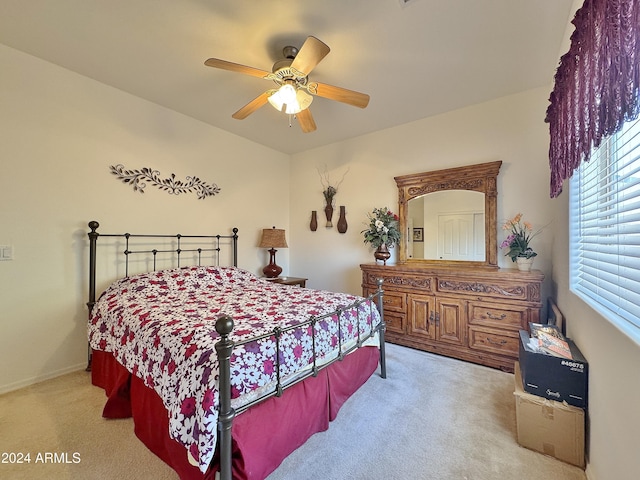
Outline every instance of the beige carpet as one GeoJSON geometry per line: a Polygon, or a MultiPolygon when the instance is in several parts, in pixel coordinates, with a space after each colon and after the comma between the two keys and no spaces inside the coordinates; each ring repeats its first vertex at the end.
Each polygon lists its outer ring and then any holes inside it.
{"type": "Polygon", "coordinates": [[[0,464],[0,479],[11,480],[54,479],[59,480],[136,479],[177,480],[177,475],[141,443],[133,433],[133,424],[130,419],[108,420],[102,418],[101,414],[106,398],[103,390],[91,385],[89,372],[80,371],[0,396],[0,452],[31,453],[31,463],[15,464],[0,464]],[[43,461],[48,453],[68,454],[68,461],[73,462],[76,451],[79,455],[79,463],[65,463],[37,462],[39,453],[43,461]]]}
{"type": "MultiPolygon", "coordinates": [[[[512,375],[491,369],[388,344],[388,377],[385,381],[376,374],[346,403],[328,431],[317,434],[293,454],[268,478],[272,480],[420,479],[455,480],[534,479],[585,480],[584,472],[578,468],[521,447],[516,443],[515,410],[512,375]]],[[[12,480],[44,478],[67,479],[130,479],[177,480],[177,475],[144,447],[134,434],[131,420],[105,420],[100,416],[105,397],[103,391],[90,385],[89,373],[78,372],[0,396],[0,453],[30,453],[31,463],[0,463],[0,479],[12,480]]]]}

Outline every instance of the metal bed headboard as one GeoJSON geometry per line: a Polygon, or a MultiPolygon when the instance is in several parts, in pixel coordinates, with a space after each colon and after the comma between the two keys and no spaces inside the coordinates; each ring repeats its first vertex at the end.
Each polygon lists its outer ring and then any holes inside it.
{"type": "MultiPolygon", "coordinates": [[[[143,254],[152,255],[153,261],[152,271],[156,270],[157,254],[172,254],[176,260],[177,267],[180,267],[181,255],[188,253],[197,254],[197,265],[201,266],[202,254],[209,252],[217,252],[217,262],[219,263],[222,241],[230,240],[230,245],[232,256],[232,264],[237,267],[238,261],[238,250],[237,246],[238,236],[238,228],[234,227],[231,235],[210,235],[154,234],[104,234],[97,231],[100,224],[96,221],[90,221],[88,225],[90,229],[88,233],[90,254],[89,259],[89,298],[87,304],[90,316],[96,301],[96,266],[97,242],[99,237],[108,237],[124,239],[125,247],[123,252],[125,263],[125,277],[129,277],[129,260],[131,256],[143,254]],[[168,249],[130,249],[130,239],[176,240],[176,248],[168,249]],[[189,246],[183,248],[183,240],[190,240],[195,239],[203,245],[199,247],[189,246]]],[[[87,372],[91,369],[91,353],[89,348],[87,372]]]]}

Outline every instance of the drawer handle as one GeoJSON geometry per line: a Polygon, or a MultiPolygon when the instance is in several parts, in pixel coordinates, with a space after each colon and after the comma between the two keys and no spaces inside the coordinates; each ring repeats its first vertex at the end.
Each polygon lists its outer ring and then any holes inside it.
{"type": "Polygon", "coordinates": [[[487,343],[499,346],[501,346],[507,343],[507,341],[506,340],[502,340],[498,342],[492,340],[488,337],[486,337],[486,339],[487,343]]]}
{"type": "Polygon", "coordinates": [[[503,320],[505,317],[506,319],[506,314],[498,315],[493,315],[489,312],[486,312],[486,316],[490,319],[495,320],[503,320]]]}

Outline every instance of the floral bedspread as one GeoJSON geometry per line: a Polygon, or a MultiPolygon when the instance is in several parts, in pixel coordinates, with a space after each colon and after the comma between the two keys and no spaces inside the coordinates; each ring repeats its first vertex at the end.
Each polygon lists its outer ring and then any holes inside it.
{"type": "MultiPolygon", "coordinates": [[[[187,267],[132,276],[115,282],[101,296],[94,306],[89,323],[89,341],[92,348],[112,353],[119,362],[158,393],[169,413],[170,436],[183,445],[204,473],[212,459],[216,443],[218,410],[218,364],[214,345],[219,339],[214,323],[221,314],[228,314],[235,320],[231,340],[239,341],[273,331],[276,326],[286,331],[281,335],[279,360],[282,383],[313,363],[311,326],[287,330],[312,316],[319,316],[344,308],[340,318],[335,314],[319,319],[315,326],[316,363],[320,364],[337,355],[338,347],[356,339],[359,331],[362,338],[381,321],[377,310],[369,301],[356,308],[346,308],[362,298],[351,295],[269,283],[244,270],[231,267],[187,267]]],[[[232,395],[236,404],[264,389],[272,388],[276,379],[276,342],[274,335],[234,348],[231,359],[232,395]]]]}

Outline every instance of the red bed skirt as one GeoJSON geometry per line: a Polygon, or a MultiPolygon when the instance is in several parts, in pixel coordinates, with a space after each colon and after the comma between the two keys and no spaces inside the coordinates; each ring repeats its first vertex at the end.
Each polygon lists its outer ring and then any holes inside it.
{"type": "MultiPolygon", "coordinates": [[[[379,349],[371,347],[363,347],[353,352],[344,359],[320,371],[317,377],[312,377],[286,390],[280,398],[271,398],[238,415],[232,423],[233,453],[232,466],[234,479],[263,479],[276,469],[287,456],[301,445],[313,434],[328,429],[330,421],[334,420],[343,404],[376,370],[379,358],[379,349]]],[[[154,453],[174,469],[182,480],[213,480],[217,469],[217,458],[205,474],[189,463],[185,448],[169,437],[168,414],[159,396],[138,378],[132,375],[108,353],[94,350],[92,360],[92,383],[104,389],[108,398],[102,414],[107,418],[133,417],[136,436],[154,453]]]]}

